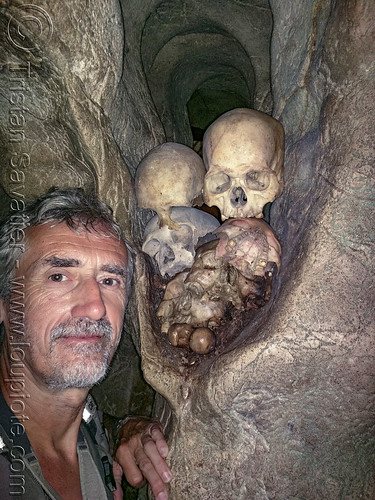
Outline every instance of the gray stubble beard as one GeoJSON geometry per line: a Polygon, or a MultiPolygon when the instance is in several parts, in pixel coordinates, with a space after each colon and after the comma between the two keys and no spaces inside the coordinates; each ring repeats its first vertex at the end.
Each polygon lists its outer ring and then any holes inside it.
{"type": "MultiPolygon", "coordinates": [[[[112,341],[114,333],[112,327],[108,321],[104,319],[94,321],[84,318],[60,324],[51,330],[50,345],[50,358],[52,369],[51,373],[45,373],[42,375],[44,381],[49,388],[54,391],[60,391],[71,388],[85,388],[89,389],[102,380],[105,376],[109,367],[113,352],[116,350],[112,348],[112,341]],[[57,348],[58,338],[85,336],[83,335],[101,335],[101,341],[94,344],[86,344],[83,342],[70,347],[72,359],[62,363],[57,348]]],[[[118,342],[115,347],[117,349],[118,342]]]]}

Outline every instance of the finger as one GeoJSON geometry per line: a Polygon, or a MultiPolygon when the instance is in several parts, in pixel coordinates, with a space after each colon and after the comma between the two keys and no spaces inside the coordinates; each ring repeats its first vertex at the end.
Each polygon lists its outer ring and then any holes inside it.
{"type": "Polygon", "coordinates": [[[172,473],[169,467],[164,459],[160,454],[157,448],[155,443],[152,441],[148,441],[144,446],[144,452],[150,461],[153,467],[156,472],[161,478],[164,483],[169,483],[172,478],[172,473]]]}
{"type": "MultiPolygon", "coordinates": [[[[138,448],[135,453],[135,458],[139,468],[142,472],[143,476],[147,479],[156,500],[166,500],[168,497],[166,482],[162,477],[163,477],[157,469],[149,455],[150,453],[155,459],[155,452],[159,457],[162,460],[156,449],[155,443],[149,441],[144,448],[138,448]]],[[[167,470],[159,464],[157,468],[163,471],[162,473],[167,480],[172,476],[167,474],[167,470]]]]}
{"type": "Polygon", "coordinates": [[[152,436],[155,442],[160,455],[164,458],[166,458],[168,454],[169,450],[167,443],[164,436],[163,432],[158,427],[152,431],[152,436]]]}
{"type": "Polygon", "coordinates": [[[168,453],[168,446],[165,440],[164,436],[158,423],[151,423],[144,431],[142,435],[141,440],[143,446],[146,454],[149,458],[155,469],[165,483],[169,483],[172,478],[172,473],[165,460],[164,460],[168,453]]]}
{"type": "MultiPolygon", "coordinates": [[[[142,487],[145,483],[143,475],[137,464],[135,457],[135,446],[130,448],[124,445],[120,445],[117,450],[116,455],[116,459],[121,466],[124,472],[127,482],[132,486],[138,488],[142,487]]],[[[132,443],[129,444],[132,445],[132,443]]]]}
{"type": "Polygon", "coordinates": [[[115,461],[113,461],[113,475],[116,485],[116,489],[113,493],[113,499],[116,500],[123,500],[123,492],[121,484],[122,480],[123,472],[122,467],[115,461]]]}
{"type": "Polygon", "coordinates": [[[154,431],[143,436],[142,438],[143,450],[141,447],[135,456],[138,464],[144,475],[152,487],[154,484],[158,486],[160,485],[160,478],[163,483],[169,483],[172,478],[172,473],[163,457],[161,456],[154,440],[154,436],[156,433],[156,439],[159,439],[159,431],[154,431]]]}
{"type": "Polygon", "coordinates": [[[142,436],[141,440],[143,445],[152,439],[154,441],[159,454],[164,458],[166,458],[168,454],[169,449],[163,433],[158,423],[154,423],[149,425],[149,429],[146,429],[142,436]]]}
{"type": "Polygon", "coordinates": [[[121,491],[118,487],[113,493],[112,491],[113,499],[114,500],[123,500],[123,492],[121,487],[121,491]]]}
{"type": "Polygon", "coordinates": [[[166,484],[171,480],[172,474],[170,469],[164,459],[168,452],[168,447],[159,424],[154,421],[138,420],[134,419],[134,421],[130,422],[122,429],[120,443],[117,449],[116,458],[120,463],[123,468],[128,483],[139,488],[143,482],[143,477],[148,481],[155,497],[158,500],[166,500],[168,497],[166,484]]]}

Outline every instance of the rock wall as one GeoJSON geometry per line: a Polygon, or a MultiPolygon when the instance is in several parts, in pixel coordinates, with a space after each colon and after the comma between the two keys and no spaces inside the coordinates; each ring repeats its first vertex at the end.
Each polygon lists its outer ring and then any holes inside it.
{"type": "MultiPolygon", "coordinates": [[[[372,2],[319,0],[231,2],[148,2],[141,5],[134,0],[91,2],[83,4],[41,1],[36,2],[11,1],[1,4],[1,84],[0,139],[2,207],[3,212],[55,185],[91,187],[114,208],[126,237],[139,248],[141,230],[150,214],[136,210],[132,179],[137,166],[144,154],[171,134],[185,144],[191,141],[186,101],[200,80],[195,72],[215,61],[211,75],[217,75],[221,41],[226,37],[225,62],[231,46],[243,49],[233,53],[233,65],[251,63],[242,74],[236,91],[241,95],[246,74],[248,97],[257,109],[271,110],[286,129],[286,170],[284,195],[272,205],[271,222],[283,245],[283,266],[268,305],[239,324],[227,326],[236,337],[226,348],[186,365],[161,336],[154,314],[157,300],[150,265],[137,250],[135,293],[128,312],[127,333],[108,381],[96,393],[104,409],[116,415],[150,408],[153,393],[140,379],[139,362],[129,336],[142,351],[142,370],[148,382],[162,395],[157,402],[157,415],[170,427],[170,461],[175,477],[171,485],[171,499],[273,499],[344,500],[375,497],[372,469],[375,453],[375,442],[372,432],[374,416],[374,183],[374,83],[370,45],[374,38],[374,7],[372,2]],[[197,68],[181,31],[182,22],[200,53],[197,68]],[[270,36],[271,13],[273,21],[271,48],[271,79],[267,85],[267,66],[258,60],[269,60],[266,32],[270,36]],[[174,66],[167,66],[167,55],[174,58],[174,66]],[[242,18],[236,33],[236,15],[242,18]],[[155,92],[159,72],[160,94],[155,92]],[[272,100],[266,86],[272,87],[272,100]]],[[[228,71],[223,81],[227,90],[234,72],[228,71]]],[[[207,89],[215,95],[218,79],[207,89]]]]}
{"type": "Polygon", "coordinates": [[[372,498],[375,494],[372,470],[375,447],[372,426],[374,414],[374,296],[372,292],[374,276],[374,238],[373,131],[372,116],[374,97],[371,56],[366,48],[373,35],[373,7],[366,3],[348,2],[337,4],[326,2],[297,2],[292,9],[279,2],[275,6],[272,51],[275,114],[284,123],[287,135],[286,188],[283,197],[273,205],[271,222],[280,236],[284,252],[283,265],[273,302],[245,324],[225,353],[216,353],[190,367],[178,362],[163,345],[157,352],[155,341],[141,322],[143,362],[145,376],[171,404],[173,417],[170,461],[176,477],[171,486],[172,498],[237,499],[339,499],[372,498]],[[289,39],[286,34],[293,34],[298,41],[289,39]]]}

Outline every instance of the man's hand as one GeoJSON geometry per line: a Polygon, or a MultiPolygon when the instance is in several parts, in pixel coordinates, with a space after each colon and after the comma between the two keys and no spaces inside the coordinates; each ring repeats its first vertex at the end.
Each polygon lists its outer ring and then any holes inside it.
{"type": "Polygon", "coordinates": [[[112,492],[113,497],[113,500],[123,500],[122,479],[123,475],[123,471],[121,466],[115,461],[113,461],[113,475],[116,485],[116,490],[112,492]]]}
{"type": "Polygon", "coordinates": [[[172,478],[172,473],[165,460],[168,453],[168,447],[160,426],[157,422],[141,417],[135,417],[128,420],[117,432],[117,449],[115,455],[116,460],[121,466],[129,484],[135,487],[141,487],[147,480],[151,488],[156,500],[168,500],[167,485],[172,478]]]}

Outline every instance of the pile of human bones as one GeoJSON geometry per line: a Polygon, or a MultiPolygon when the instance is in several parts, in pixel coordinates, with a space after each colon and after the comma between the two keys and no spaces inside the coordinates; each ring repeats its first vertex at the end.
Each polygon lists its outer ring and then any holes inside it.
{"type": "Polygon", "coordinates": [[[162,332],[167,335],[171,344],[201,354],[207,354],[215,348],[218,328],[236,314],[264,306],[270,297],[272,275],[280,269],[281,248],[275,233],[263,219],[263,207],[280,195],[283,189],[284,135],[282,124],[270,116],[252,109],[238,108],[221,115],[206,131],[203,140],[203,160],[193,149],[181,144],[167,142],[151,150],[139,164],[136,175],[136,194],[139,208],[150,209],[156,212],[145,228],[142,250],[155,260],[165,284],[164,294],[156,313],[160,321],[162,332]],[[212,215],[198,207],[204,204],[208,207],[218,207],[222,224],[212,215]]]}

